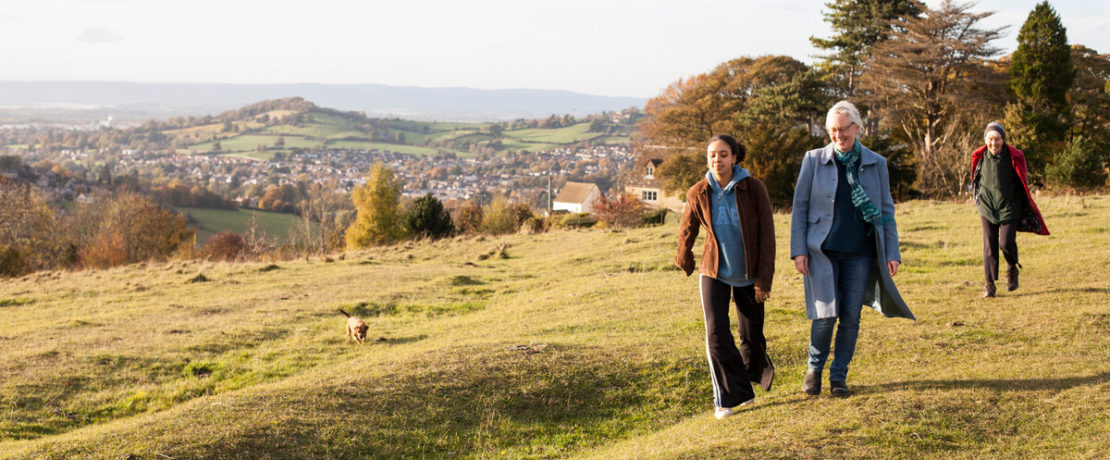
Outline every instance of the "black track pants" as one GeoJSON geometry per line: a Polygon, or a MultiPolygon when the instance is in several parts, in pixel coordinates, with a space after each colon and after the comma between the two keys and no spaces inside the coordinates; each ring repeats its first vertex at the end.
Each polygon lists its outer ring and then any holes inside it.
{"type": "Polygon", "coordinates": [[[710,277],[700,276],[700,289],[706,329],[706,345],[714,389],[714,402],[717,407],[733,407],[755,397],[750,381],[759,382],[765,368],[772,367],[766,353],[766,342],[763,332],[764,304],[755,302],[754,286],[734,287],[710,277]],[[729,305],[734,299],[740,318],[740,348],[737,347],[730,329],[729,305]]]}

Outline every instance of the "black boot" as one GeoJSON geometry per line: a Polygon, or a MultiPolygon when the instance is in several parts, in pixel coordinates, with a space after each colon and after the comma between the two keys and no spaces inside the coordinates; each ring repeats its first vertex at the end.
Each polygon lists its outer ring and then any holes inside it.
{"type": "Polygon", "coordinates": [[[1010,266],[1007,273],[1008,277],[1007,289],[1010,291],[1013,291],[1017,289],[1019,285],[1019,270],[1017,266],[1010,266]]]}

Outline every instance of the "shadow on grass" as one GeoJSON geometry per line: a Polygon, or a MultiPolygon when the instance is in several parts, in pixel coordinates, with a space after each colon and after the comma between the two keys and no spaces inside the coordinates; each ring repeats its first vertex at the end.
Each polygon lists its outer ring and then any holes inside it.
{"type": "Polygon", "coordinates": [[[367,340],[371,343],[378,343],[384,345],[399,345],[417,342],[428,339],[428,335],[424,334],[405,337],[388,337],[368,338],[367,340]]]}
{"type": "Polygon", "coordinates": [[[692,355],[689,359],[651,362],[631,360],[602,349],[568,348],[556,345],[529,353],[497,347],[469,348],[430,353],[405,362],[394,374],[369,376],[350,382],[280,395],[284,408],[294,408],[296,412],[208,445],[201,456],[249,451],[279,458],[290,451],[306,457],[357,458],[485,457],[507,452],[508,457],[562,457],[581,449],[665,427],[706,408],[712,395],[702,360],[692,355]],[[280,435],[270,430],[280,425],[280,435]]]}
{"type": "Polygon", "coordinates": [[[853,390],[860,393],[884,392],[909,389],[918,390],[947,390],[986,389],[998,391],[1058,391],[1083,386],[1095,385],[1110,382],[1110,372],[1105,372],[1089,376],[1036,379],[994,379],[972,380],[929,380],[896,382],[874,385],[856,385],[853,390]]]}
{"type": "Polygon", "coordinates": [[[933,244],[929,244],[914,242],[915,241],[899,240],[900,249],[904,251],[910,249],[932,249],[936,246],[933,244]]]}
{"type": "MultiPolygon", "coordinates": [[[[1045,293],[1083,293],[1106,294],[1110,294],[1110,288],[1100,288],[1086,287],[1084,288],[1059,288],[1042,291],[1045,293]]],[[[1037,292],[1021,293],[1020,295],[1029,295],[1038,294],[1037,292]]]]}

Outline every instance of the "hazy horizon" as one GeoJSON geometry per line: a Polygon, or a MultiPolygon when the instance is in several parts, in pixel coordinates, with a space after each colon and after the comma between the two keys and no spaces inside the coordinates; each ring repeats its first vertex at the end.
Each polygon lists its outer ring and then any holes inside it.
{"type": "MultiPolygon", "coordinates": [[[[818,53],[809,42],[810,36],[827,37],[831,31],[823,20],[824,0],[785,0],[778,2],[707,0],[633,2],[629,0],[595,2],[586,0],[538,1],[488,0],[461,3],[442,0],[367,3],[344,0],[320,0],[309,11],[300,2],[222,2],[203,0],[185,5],[163,1],[109,0],[46,0],[35,2],[6,1],[0,17],[0,47],[7,63],[0,70],[0,81],[63,81],[242,84],[373,84],[422,88],[523,89],[567,91],[598,96],[651,98],[676,80],[712,69],[716,64],[742,56],[782,54],[811,64],[818,53]]],[[[1069,42],[1110,53],[1110,1],[1063,0],[1052,3],[1068,30],[1069,42]]],[[[1017,32],[1037,1],[984,0],[972,10],[998,12],[980,24],[984,27],[1010,27],[995,45],[1009,53],[1016,47],[1017,32]]]]}
{"type": "Polygon", "coordinates": [[[631,107],[643,108],[647,99],[600,96],[557,90],[487,90],[463,88],[429,88],[382,85],[273,84],[153,83],[108,82],[0,82],[0,119],[11,124],[36,120],[67,121],[71,124],[106,119],[109,115],[118,120],[162,119],[185,115],[214,115],[266,100],[300,97],[323,108],[361,112],[372,117],[396,117],[413,120],[482,122],[507,121],[519,118],[535,119],[569,114],[577,117],[604,112],[614,112],[631,107]]]}

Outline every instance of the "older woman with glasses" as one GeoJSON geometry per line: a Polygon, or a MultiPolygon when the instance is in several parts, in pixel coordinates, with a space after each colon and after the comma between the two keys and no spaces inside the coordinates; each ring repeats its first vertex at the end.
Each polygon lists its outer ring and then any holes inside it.
{"type": "Polygon", "coordinates": [[[816,396],[820,393],[822,372],[830,351],[834,328],[839,320],[829,377],[830,391],[835,396],[846,397],[852,395],[846,384],[849,363],[854,355],[862,305],[871,305],[886,316],[914,318],[897,291],[891,277],[897,274],[901,260],[886,159],[860,144],[858,137],[862,124],[858,110],[849,101],[839,101],[827,112],[826,127],[832,141],[827,146],[807,152],[804,156],[794,195],[791,228],[791,256],[799,273],[803,274],[807,318],[811,320],[808,367],[803,386],[805,393],[816,396]]]}

